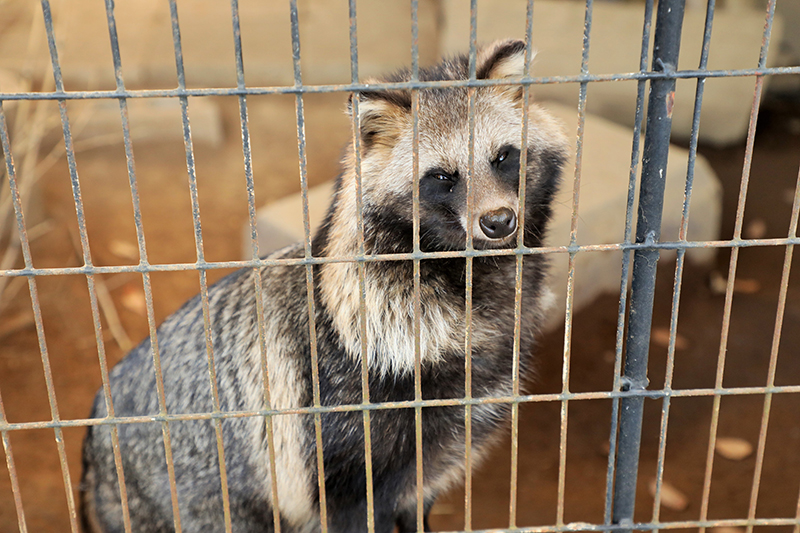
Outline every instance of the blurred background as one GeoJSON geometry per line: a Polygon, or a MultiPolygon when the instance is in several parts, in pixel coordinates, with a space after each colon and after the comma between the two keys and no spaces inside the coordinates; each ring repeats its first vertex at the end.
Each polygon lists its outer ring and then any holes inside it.
{"type": "MultiPolygon", "coordinates": [[[[730,249],[690,251],[683,276],[674,369],[666,364],[675,266],[674,254],[665,253],[659,269],[650,360],[650,389],[664,388],[669,372],[673,389],[714,388],[720,356],[724,356],[723,387],[762,387],[767,383],[771,352],[777,353],[776,385],[800,386],[800,294],[797,261],[791,268],[781,337],[773,339],[786,246],[744,247],[739,254],[728,336],[720,349],[730,249]]],[[[701,517],[704,480],[712,466],[708,519],[746,518],[754,501],[756,518],[797,517],[800,480],[800,396],[783,392],[772,397],[762,466],[757,452],[765,402],[762,393],[721,398],[717,447],[707,462],[712,397],[674,398],[671,403],[660,519],[695,520],[701,517]]],[[[50,378],[61,419],[85,419],[101,379],[87,283],[84,275],[42,275],[35,278],[50,369],[44,369],[27,278],[0,275],[0,393],[6,422],[39,422],[53,419],[46,382],[50,378]]],[[[7,100],[3,103],[34,267],[80,267],[84,261],[57,101],[7,100]]],[[[565,340],[566,255],[554,256],[552,284],[560,299],[539,349],[537,374],[525,387],[529,393],[561,393],[565,353],[570,359],[569,391],[611,391],[614,375],[621,253],[578,253],[572,336],[565,340]]],[[[193,264],[197,261],[180,106],[177,98],[129,98],[129,121],[149,264],[193,264]]],[[[111,99],[67,100],[92,262],[97,266],[137,265],[139,256],[118,101],[111,99]]],[[[188,100],[205,260],[232,261],[251,257],[243,238],[249,218],[237,96],[197,96],[188,100]]],[[[690,213],[689,240],[729,240],[733,235],[756,80],[751,75],[707,79],[700,125],[695,194],[690,213]]],[[[637,89],[637,81],[589,82],[578,225],[580,245],[622,242],[637,89]]],[[[766,77],[760,104],[741,233],[745,239],[787,238],[793,204],[800,202],[800,74],[766,77]]],[[[300,206],[296,98],[287,94],[247,96],[255,194],[263,253],[284,237],[298,238],[299,210],[278,218],[287,206],[300,206]]],[[[611,400],[582,400],[569,402],[564,499],[564,522],[603,522],[611,400]]],[[[521,404],[517,526],[552,525],[557,521],[561,403],[521,404]]],[[[162,0],[117,0],[115,10],[125,87],[129,90],[175,89],[177,81],[169,5],[162,0]]],[[[113,91],[116,87],[104,2],[52,1],[54,31],[66,91],[113,91]]],[[[52,429],[7,431],[29,531],[70,530],[64,478],[52,429]]],[[[178,3],[187,88],[236,88],[236,69],[229,2],[194,0],[178,3]]],[[[40,4],[26,0],[0,0],[0,94],[55,90],[40,4]]],[[[245,79],[248,87],[294,85],[288,1],[239,0],[245,79]]],[[[299,0],[302,81],[307,85],[347,84],[351,80],[348,5],[342,0],[299,0]]],[[[319,217],[327,206],[326,187],[337,174],[343,147],[350,140],[351,124],[344,112],[347,92],[304,94],[308,182],[318,193],[310,197],[312,216],[319,217]]],[[[365,80],[411,63],[411,20],[408,0],[362,0],[357,4],[359,77],[365,80]]],[[[534,76],[580,75],[586,2],[567,0],[536,0],[533,20],[534,76]]],[[[637,73],[642,44],[644,1],[594,2],[588,69],[590,74],[637,73]]],[[[767,5],[763,0],[719,0],[715,14],[708,68],[730,70],[757,68],[767,5]]],[[[95,275],[109,366],[149,333],[141,274],[95,275]]],[[[464,0],[419,0],[419,64],[430,65],[443,56],[469,49],[469,3],[464,0]]],[[[662,240],[678,239],[696,79],[678,80],[662,240]]],[[[473,528],[508,527],[510,445],[507,437],[474,476],[473,528]]],[[[646,402],[636,519],[651,521],[663,400],[646,402]]],[[[478,42],[525,37],[525,0],[478,0],[478,42]]],[[[800,66],[800,2],[778,0],[766,66],[800,66]]],[[[151,274],[156,325],[200,290],[196,270],[151,274]]],[[[0,274],[24,266],[4,162],[0,175],[0,274]]],[[[558,116],[576,143],[579,83],[532,85],[532,97],[558,116]]],[[[706,2],[687,0],[679,69],[697,69],[701,50],[706,2]]],[[[438,530],[463,529],[464,499],[458,488],[435,505],[431,524],[438,530]]],[[[575,163],[568,164],[550,244],[568,244],[575,163]]],[[[6,461],[0,469],[0,532],[19,530],[6,461]]],[[[77,495],[83,427],[63,430],[71,490],[77,495]]],[[[232,269],[209,270],[210,282],[232,269]]]]}

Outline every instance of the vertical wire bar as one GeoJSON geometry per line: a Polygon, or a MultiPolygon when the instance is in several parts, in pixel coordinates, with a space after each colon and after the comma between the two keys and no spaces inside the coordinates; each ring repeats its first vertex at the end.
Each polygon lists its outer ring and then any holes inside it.
{"type": "MultiPolygon", "coordinates": [[[[104,398],[108,416],[115,417],[108,373],[108,367],[98,301],[94,279],[94,275],[88,274],[87,279],[93,323],[103,386],[104,398]]],[[[111,425],[112,451],[118,480],[123,524],[124,530],[129,533],[132,529],[130,518],[130,514],[119,440],[117,425],[111,425]]],[[[124,85],[122,77],[121,62],[118,44],[116,25],[113,10],[113,2],[106,0],[105,5],[115,73],[116,89],[124,91],[124,85]]],[[[125,99],[119,99],[122,123],[125,140],[125,148],[129,174],[133,171],[132,149],[130,143],[130,137],[127,122],[127,108],[125,99]]]]}
{"type": "MultiPolygon", "coordinates": [[[[770,352],[769,367],[767,374],[767,386],[772,387],[775,383],[775,372],[777,368],[783,318],[786,307],[786,296],[789,286],[789,275],[792,259],[793,245],[790,244],[786,246],[778,305],[775,318],[775,327],[772,339],[772,347],[770,352]]],[[[750,503],[747,514],[748,521],[747,528],[747,533],[752,533],[753,529],[752,521],[756,518],[756,507],[758,503],[758,493],[761,482],[761,475],[764,465],[764,456],[767,440],[767,428],[769,424],[770,409],[772,405],[772,391],[764,394],[764,407],[758,439],[755,470],[753,474],[753,482],[750,494],[750,503]]],[[[758,63],[760,67],[765,66],[772,27],[772,22],[775,17],[775,7],[776,1],[772,0],[767,6],[766,20],[764,24],[764,39],[758,63]]],[[[796,194],[792,210],[792,217],[789,230],[789,237],[794,236],[797,230],[797,216],[799,200],[796,194]]]]}
{"type": "MultiPolygon", "coordinates": [[[[148,267],[145,238],[142,223],[140,204],[131,138],[127,105],[127,99],[119,98],[124,144],[137,240],[141,267],[148,267]]],[[[156,372],[156,383],[161,414],[166,414],[165,401],[163,390],[163,375],[161,370],[149,272],[145,270],[142,273],[146,302],[147,318],[149,326],[149,333],[156,372]]],[[[118,90],[125,90],[121,67],[121,62],[115,20],[113,13],[114,5],[113,0],[106,0],[106,7],[115,71],[115,79],[118,90]]],[[[176,530],[180,531],[180,520],[178,512],[176,484],[171,458],[171,447],[167,423],[165,420],[162,424],[166,456],[170,458],[167,462],[173,508],[176,524],[176,530]]],[[[123,522],[130,519],[126,517],[127,501],[127,493],[124,483],[124,476],[121,461],[116,466],[118,474],[123,505],[123,522]]],[[[112,445],[115,449],[115,464],[118,459],[118,436],[117,425],[112,425],[112,445]]],[[[109,411],[109,416],[115,416],[109,388],[106,401],[109,411]]],[[[108,381],[107,370],[101,359],[101,371],[105,390],[108,381]]]]}
{"type": "MultiPolygon", "coordinates": [[[[800,533],[800,495],[798,495],[798,500],[796,513],[795,517],[796,523],[793,529],[793,533],[800,533]]],[[[796,190],[800,191],[800,183],[798,185],[798,189],[796,190]]]]}
{"type": "MultiPolygon", "coordinates": [[[[252,158],[247,106],[247,95],[241,94],[239,98],[240,123],[248,205],[252,252],[252,259],[257,260],[260,255],[259,251],[252,158]]],[[[267,410],[272,410],[266,342],[266,326],[263,306],[262,283],[262,272],[260,267],[253,268],[254,286],[256,301],[256,315],[258,326],[258,334],[262,381],[264,390],[262,407],[267,410]]],[[[265,419],[271,484],[271,491],[274,532],[280,533],[280,507],[277,486],[277,474],[275,454],[273,422],[272,415],[266,415],[265,419]]],[[[245,84],[240,22],[238,0],[231,0],[232,21],[238,89],[245,89],[245,84]]]]}
{"type": "MultiPolygon", "coordinates": [[[[153,300],[151,279],[149,272],[143,272],[143,283],[149,331],[149,338],[151,342],[151,354],[153,358],[156,378],[156,385],[159,407],[159,415],[163,416],[167,414],[167,409],[159,346],[153,300]]],[[[172,453],[171,436],[168,420],[162,420],[162,437],[164,442],[165,456],[170,487],[170,495],[173,512],[173,524],[177,533],[182,531],[177,489],[177,484],[172,453]]],[[[145,255],[141,255],[144,250],[144,241],[140,240],[140,251],[142,266],[149,266],[145,255]]],[[[136,229],[143,239],[140,227],[136,229]]]]}
{"type": "MultiPolygon", "coordinates": [[[[530,85],[525,83],[522,87],[523,93],[519,172],[517,253],[515,259],[514,331],[512,360],[512,395],[516,399],[520,393],[520,347],[521,337],[523,256],[521,252],[524,246],[526,203],[528,136],[530,85]]],[[[511,405],[511,460],[509,514],[509,528],[516,528],[517,508],[519,437],[519,403],[514,401],[511,405]]],[[[523,78],[530,78],[530,64],[532,60],[532,40],[533,0],[528,0],[526,15],[526,45],[523,78]]]]}
{"type": "MultiPolygon", "coordinates": [[[[667,78],[651,81],[644,151],[636,236],[636,243],[654,243],[659,241],[674,96],[676,78],[667,78]]],[[[656,272],[659,253],[657,249],[642,249],[634,252],[633,278],[631,285],[630,309],[623,383],[623,390],[644,391],[647,387],[647,366],[656,272]]],[[[613,517],[616,524],[620,524],[626,531],[633,525],[644,400],[641,396],[622,398],[616,471],[613,517]]],[[[677,68],[685,0],[659,2],[653,56],[653,69],[669,74],[677,68]]]]}
{"type": "MultiPolygon", "coordinates": [[[[151,353],[153,358],[159,409],[159,415],[167,415],[167,409],[160,353],[153,302],[151,278],[148,271],[143,271],[143,284],[151,345],[151,353]]],[[[170,489],[171,504],[173,511],[173,522],[177,533],[182,531],[176,478],[172,453],[171,434],[168,421],[163,420],[161,424],[170,489]]],[[[133,176],[129,176],[133,203],[140,258],[140,264],[148,266],[143,228],[141,222],[141,215],[137,185],[133,176]]],[[[127,114],[123,123],[127,126],[127,114]]]]}
{"type": "MultiPolygon", "coordinates": [[[[184,142],[190,193],[197,260],[200,281],[203,322],[213,413],[218,415],[221,411],[216,373],[208,295],[207,275],[206,270],[199,267],[205,263],[193,147],[188,112],[188,97],[181,94],[180,99],[184,142]]],[[[222,496],[225,531],[230,532],[232,528],[230,505],[222,430],[222,419],[213,418],[216,439],[222,496]]],[[[170,13],[179,90],[185,91],[186,87],[179,21],[176,0],[170,0],[170,13]]]]}
{"type": "MultiPolygon", "coordinates": [[[[20,533],[24,533],[28,532],[21,496],[18,477],[13,457],[13,453],[8,433],[7,431],[2,431],[2,438],[7,467],[9,475],[14,502],[18,525],[20,533]]],[[[0,395],[0,423],[5,424],[7,423],[2,397],[0,395]]]]}
{"type": "MultiPolygon", "coordinates": [[[[420,253],[420,230],[419,153],[419,116],[420,106],[418,89],[411,89],[412,105],[412,238],[414,255],[420,253]]],[[[413,261],[414,337],[414,399],[417,403],[422,401],[421,380],[421,284],[420,261],[417,257],[413,261]]],[[[415,411],[416,514],[417,532],[424,532],[424,484],[422,418],[422,407],[416,404],[415,411]]],[[[416,83],[419,79],[418,0],[411,0],[412,40],[412,51],[411,81],[416,83]]]]}
{"type": "MultiPolygon", "coordinates": [[[[576,159],[573,183],[573,191],[570,233],[570,248],[577,245],[578,214],[582,168],[582,161],[588,82],[584,81],[580,84],[576,146],[576,159]]],[[[574,288],[575,276],[575,261],[577,252],[569,251],[567,293],[565,311],[565,326],[563,346],[562,373],[562,394],[568,394],[570,370],[574,288]]],[[[564,525],[567,439],[568,423],[568,400],[564,399],[561,403],[560,422],[559,467],[556,522],[559,527],[564,525]]],[[[593,0],[586,0],[582,53],[581,74],[588,75],[588,67],[593,4],[593,0]]]]}
{"type": "MultiPolygon", "coordinates": [[[[773,387],[776,373],[778,355],[790,275],[794,244],[787,244],[786,248],[776,315],[768,372],[767,387],[773,387]]],[[[747,533],[752,533],[761,478],[772,397],[773,392],[766,392],[765,395],[763,411],[756,457],[756,462],[751,491],[748,515],[747,533]]],[[[798,179],[788,235],[790,239],[796,237],[800,212],[800,173],[798,179]]]]}
{"type": "MultiPolygon", "coordinates": [[[[293,57],[294,87],[298,89],[296,96],[296,106],[299,168],[300,174],[304,232],[304,256],[307,260],[312,257],[308,199],[308,190],[305,145],[305,133],[302,82],[300,59],[300,42],[297,0],[290,0],[290,15],[293,57]]],[[[312,379],[313,407],[320,407],[320,385],[317,344],[313,264],[306,263],[306,282],[312,379]]],[[[317,411],[314,415],[317,467],[317,474],[321,528],[322,533],[327,533],[328,529],[321,419],[321,414],[317,411]]]]}
{"type": "MultiPolygon", "coordinates": [[[[636,183],[643,116],[646,81],[641,79],[637,84],[637,95],[633,134],[625,226],[623,241],[627,244],[631,243],[633,212],[633,206],[635,201],[636,183]]],[[[622,352],[624,342],[625,318],[631,257],[631,253],[623,252],[616,338],[613,391],[618,393],[621,389],[622,352]]],[[[620,398],[615,397],[612,402],[612,411],[606,484],[604,524],[610,526],[612,518],[613,492],[618,431],[620,398]]],[[[653,7],[653,0],[648,0],[645,5],[639,70],[644,73],[647,69],[647,64],[653,7]]]]}
{"type": "MultiPolygon", "coordinates": [[[[2,100],[0,100],[0,137],[12,201],[17,221],[18,229],[26,264],[30,264],[30,257],[29,244],[26,233],[19,192],[17,184],[14,164],[2,100]]],[[[23,508],[18,478],[13,457],[13,453],[8,433],[5,429],[2,433],[3,445],[8,469],[19,529],[21,533],[27,533],[27,525],[23,508]]],[[[1,394],[0,397],[0,424],[5,425],[7,421],[1,394]]]]}
{"type": "MultiPolygon", "coordinates": [[[[755,139],[756,128],[763,86],[763,75],[758,75],[756,80],[748,132],[733,235],[733,242],[740,242],[755,139]]],[[[715,389],[719,390],[723,387],[723,382],[733,296],[733,286],[738,264],[739,246],[734,246],[731,251],[722,324],[715,382],[715,389]]],[[[709,431],[709,441],[706,458],[706,463],[700,513],[700,520],[705,521],[707,517],[716,443],[721,396],[717,394],[713,398],[712,415],[709,431]]],[[[758,64],[761,69],[765,66],[774,15],[775,0],[770,0],[768,6],[763,39],[758,64]]],[[[705,528],[701,526],[699,533],[705,533],[705,528]]]]}
{"type": "MultiPolygon", "coordinates": [[[[776,317],[768,371],[767,387],[772,387],[774,383],[782,328],[785,309],[785,304],[794,245],[788,244],[786,250],[776,317]]],[[[752,533],[753,529],[752,522],[755,518],[759,490],[763,465],[772,398],[772,392],[765,392],[762,420],[757,448],[755,469],[753,477],[748,513],[747,533],[752,533]]],[[[776,1],[772,0],[767,7],[763,44],[759,60],[759,66],[763,67],[766,61],[776,1]]],[[[796,234],[798,219],[798,206],[800,200],[796,194],[794,202],[789,232],[790,238],[796,234]]]]}
{"type": "MultiPolygon", "coordinates": [[[[145,267],[149,266],[147,257],[145,240],[141,217],[140,202],[134,164],[126,100],[120,99],[122,125],[132,202],[140,259],[140,266],[145,267]]],[[[159,408],[159,415],[167,415],[163,378],[153,302],[151,281],[149,272],[145,269],[142,274],[151,349],[151,354],[153,358],[157,393],[159,408]]],[[[177,532],[182,531],[178,500],[176,479],[172,457],[171,437],[168,423],[165,419],[161,423],[170,490],[170,494],[173,511],[173,522],[177,532]]],[[[112,50],[115,62],[115,73],[118,84],[122,83],[121,72],[121,62],[119,58],[118,48],[112,37],[112,50]]]]}
{"type": "MultiPolygon", "coordinates": [[[[468,164],[466,184],[467,191],[466,244],[465,248],[467,252],[473,251],[473,206],[474,202],[472,182],[474,173],[474,163],[476,91],[475,87],[468,87],[468,127],[469,131],[468,148],[468,164]]],[[[473,305],[472,301],[473,265],[473,259],[470,255],[465,260],[465,374],[465,400],[472,400],[472,325],[473,305]]],[[[472,405],[467,403],[464,407],[465,427],[465,514],[464,521],[465,531],[472,531],[472,405]]],[[[469,80],[476,80],[477,42],[477,0],[470,0],[470,38],[469,61],[469,80]]]]}
{"type": "MultiPolygon", "coordinates": [[[[667,432],[669,417],[676,342],[678,317],[686,249],[678,248],[677,255],[670,326],[670,332],[664,388],[666,392],[663,402],[657,463],[657,469],[652,522],[660,522],[660,513],[667,432]]],[[[693,186],[702,103],[706,78],[698,76],[697,81],[692,127],[690,138],[688,166],[679,238],[679,242],[686,242],[689,222],[689,210],[693,186]]],[[[715,0],[708,0],[701,55],[698,70],[706,70],[709,52],[715,5],[715,0]]]]}
{"type": "MultiPolygon", "coordinates": [[[[625,225],[623,240],[627,245],[632,242],[633,209],[635,198],[642,125],[644,113],[645,80],[639,80],[637,84],[637,95],[633,134],[625,225]]],[[[621,389],[622,355],[624,341],[625,319],[631,258],[632,254],[628,252],[623,252],[622,259],[620,290],[616,336],[613,391],[618,393],[621,389]]],[[[620,399],[616,396],[612,401],[612,411],[606,484],[604,524],[610,526],[612,519],[613,498],[619,418],[620,399]]],[[[639,72],[646,72],[649,54],[649,44],[654,0],[646,0],[644,14],[639,72]]]]}
{"type": "MultiPolygon", "coordinates": [[[[140,259],[140,266],[145,267],[149,266],[147,258],[144,233],[141,220],[141,214],[131,141],[126,99],[120,98],[120,105],[123,134],[134,215],[140,259]]],[[[160,415],[166,415],[166,404],[156,329],[151,286],[149,274],[146,270],[142,272],[146,304],[147,317],[156,377],[156,384],[160,415]]],[[[169,480],[174,523],[177,532],[181,531],[177,494],[177,488],[173,464],[170,434],[167,421],[162,421],[162,429],[169,480]]],[[[112,53],[115,64],[115,76],[118,88],[124,87],[122,79],[121,65],[115,24],[112,11],[107,11],[112,47],[112,53]]],[[[123,493],[124,479],[120,477],[121,493],[123,493]]],[[[112,437],[116,432],[116,426],[112,426],[112,437]]],[[[118,475],[122,468],[118,464],[118,475]]],[[[108,413],[113,416],[112,412],[108,413]]]]}
{"type": "MultiPolygon", "coordinates": [[[[109,417],[116,417],[113,403],[109,381],[107,360],[100,328],[100,319],[96,296],[93,289],[90,290],[93,317],[96,324],[95,328],[100,358],[101,375],[107,412],[109,417]]],[[[119,92],[125,90],[114,10],[114,0],[106,0],[105,5],[115,76],[116,87],[119,92]]],[[[119,485],[120,495],[122,505],[123,523],[126,532],[131,532],[130,515],[119,441],[117,425],[111,425],[112,446],[119,485]]],[[[120,98],[119,103],[125,153],[129,180],[135,190],[136,179],[132,145],[128,120],[127,99],[120,98]]],[[[140,214],[138,208],[138,195],[134,195],[136,199],[135,206],[135,217],[140,225],[140,214]]],[[[143,234],[137,236],[143,240],[143,234]]]]}
{"type": "MultiPolygon", "coordinates": [[[[366,287],[365,272],[366,266],[363,260],[365,253],[364,221],[363,212],[363,188],[361,170],[361,146],[360,142],[361,120],[359,109],[359,93],[355,93],[352,104],[353,149],[355,162],[356,201],[357,213],[357,239],[359,247],[357,268],[359,289],[359,312],[361,347],[362,405],[370,404],[366,301],[366,287]]],[[[367,528],[370,533],[375,532],[371,431],[369,410],[363,408],[362,413],[364,433],[367,517],[367,528]]],[[[351,81],[354,85],[359,82],[358,66],[357,23],[356,0],[348,0],[350,49],[351,81]]]]}
{"type": "MultiPolygon", "coordinates": [[[[95,331],[95,340],[98,350],[102,375],[104,397],[109,417],[115,417],[109,382],[107,360],[104,343],[98,302],[93,275],[87,275],[93,324],[95,331]]],[[[130,533],[131,527],[129,507],[118,434],[118,427],[115,423],[111,428],[112,447],[116,472],[118,479],[124,531],[130,533]]]]}
{"type": "MultiPolygon", "coordinates": [[[[88,267],[92,266],[80,188],[65,100],[59,98],[58,103],[73,196],[79,230],[84,265],[88,267]]],[[[60,418],[53,382],[39,304],[37,288],[33,277],[28,278],[31,298],[35,308],[34,313],[49,400],[53,421],[57,423],[60,418]]],[[[70,524],[73,531],[78,531],[77,512],[67,460],[62,429],[56,425],[54,431],[62,472],[70,518],[70,524]]],[[[56,90],[59,94],[64,92],[64,88],[53,28],[52,16],[48,0],[41,1],[56,90]]],[[[91,277],[87,277],[91,294],[93,285],[91,277]]],[[[29,254],[25,259],[27,267],[30,260],[29,254]]]]}

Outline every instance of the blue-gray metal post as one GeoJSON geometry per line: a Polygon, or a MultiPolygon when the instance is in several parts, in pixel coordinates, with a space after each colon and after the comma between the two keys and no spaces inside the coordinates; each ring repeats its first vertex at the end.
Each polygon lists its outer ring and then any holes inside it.
{"type": "MultiPolygon", "coordinates": [[[[659,241],[676,80],[673,76],[652,80],[650,85],[636,234],[636,243],[654,243],[659,241]]],[[[643,248],[635,250],[631,289],[623,383],[623,390],[642,391],[648,387],[647,368],[656,274],[659,250],[643,248]]],[[[641,436],[644,396],[623,397],[621,404],[614,490],[613,522],[628,530],[633,522],[641,436]]],[[[669,74],[677,69],[685,0],[663,0],[658,3],[652,69],[669,74]]]]}

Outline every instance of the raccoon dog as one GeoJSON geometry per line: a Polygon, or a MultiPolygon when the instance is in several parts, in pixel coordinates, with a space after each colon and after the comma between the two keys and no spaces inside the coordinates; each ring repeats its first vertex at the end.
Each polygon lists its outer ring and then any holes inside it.
{"type": "MultiPolygon", "coordinates": [[[[419,174],[413,177],[411,92],[404,90],[361,92],[359,99],[364,231],[366,254],[411,253],[413,179],[420,183],[420,247],[426,252],[464,250],[467,232],[471,232],[477,249],[513,248],[522,230],[526,247],[541,246],[566,149],[565,137],[552,118],[534,104],[530,106],[527,146],[521,146],[523,97],[519,85],[496,85],[475,89],[472,216],[466,212],[470,136],[468,88],[430,88],[419,92],[419,174]],[[527,151],[525,214],[519,213],[518,187],[521,149],[527,151]]],[[[279,510],[281,532],[308,532],[321,530],[314,417],[310,414],[280,414],[272,417],[274,466],[271,470],[265,418],[257,416],[222,419],[221,426],[233,531],[274,531],[273,506],[279,510]]],[[[413,264],[409,261],[376,261],[365,265],[366,345],[371,403],[413,400],[415,362],[413,264]]],[[[305,266],[286,265],[262,268],[261,287],[271,408],[296,409],[314,404],[305,266]]],[[[323,406],[361,404],[362,337],[358,268],[355,262],[329,262],[313,266],[320,401],[323,406]]],[[[254,271],[245,268],[221,280],[209,290],[210,322],[221,411],[255,411],[265,408],[254,271]]],[[[422,399],[464,398],[465,390],[466,261],[463,257],[422,260],[420,337],[422,399]]],[[[475,398],[512,394],[515,276],[515,256],[474,257],[472,277],[472,394],[475,398]]],[[[372,462],[375,531],[416,531],[415,411],[406,408],[371,410],[372,462]]],[[[328,531],[349,533],[368,530],[363,416],[359,410],[321,414],[321,427],[328,531]]],[[[168,423],[180,520],[184,531],[222,531],[223,501],[214,421],[203,419],[168,423]]],[[[165,321],[157,334],[168,414],[213,412],[201,301],[197,296],[165,321]]],[[[172,531],[174,527],[170,485],[161,422],[119,424],[118,433],[131,523],[134,531],[172,531]]],[[[425,520],[436,497],[464,475],[465,427],[463,406],[441,406],[422,409],[425,520]]],[[[85,523],[92,531],[122,531],[123,513],[109,425],[90,426],[84,445],[83,511],[85,523]]],[[[359,253],[354,153],[348,150],[327,217],[313,239],[312,250],[315,257],[351,257],[359,253]]],[[[159,409],[151,342],[147,339],[115,366],[110,376],[115,416],[158,415],[159,409]]],[[[541,255],[524,256],[522,296],[521,369],[529,367],[534,334],[546,307],[545,262],[541,255]]],[[[522,76],[526,46],[520,41],[501,41],[479,50],[476,65],[479,80],[522,76]]],[[[472,448],[476,462],[484,453],[509,413],[508,405],[490,404],[472,408],[472,448]]],[[[468,79],[469,60],[462,55],[420,71],[422,81],[468,79]]],[[[302,258],[304,248],[298,244],[274,253],[271,258],[302,258]]],[[[91,417],[108,416],[103,394],[97,393],[91,417]]],[[[408,70],[389,77],[388,81],[409,81],[408,70]]]]}

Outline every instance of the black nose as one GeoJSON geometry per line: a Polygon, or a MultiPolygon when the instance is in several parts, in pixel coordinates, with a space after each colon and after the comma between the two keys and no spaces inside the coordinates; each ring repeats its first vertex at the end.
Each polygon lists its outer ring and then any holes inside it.
{"type": "Polygon", "coordinates": [[[512,234],[516,230],[517,220],[514,211],[506,207],[504,207],[486,213],[480,217],[479,224],[484,234],[491,239],[502,239],[512,234]]]}

